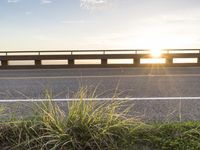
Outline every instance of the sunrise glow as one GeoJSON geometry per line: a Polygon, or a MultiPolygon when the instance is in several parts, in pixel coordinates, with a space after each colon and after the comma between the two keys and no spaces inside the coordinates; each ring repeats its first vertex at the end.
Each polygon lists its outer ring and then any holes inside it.
{"type": "Polygon", "coordinates": [[[162,50],[158,48],[155,48],[151,49],[151,56],[155,58],[157,58],[161,56],[162,50]]]}

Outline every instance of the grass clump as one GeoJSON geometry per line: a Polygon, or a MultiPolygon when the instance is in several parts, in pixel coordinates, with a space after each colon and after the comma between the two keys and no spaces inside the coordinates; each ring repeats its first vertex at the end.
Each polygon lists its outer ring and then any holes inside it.
{"type": "Polygon", "coordinates": [[[50,100],[38,106],[37,114],[34,118],[18,120],[14,120],[9,122],[5,122],[1,125],[0,134],[1,132],[0,141],[1,145],[9,149],[21,149],[19,150],[27,149],[56,150],[63,150],[67,149],[78,150],[91,150],[95,149],[99,150],[122,149],[129,149],[130,143],[131,132],[133,128],[136,128],[142,124],[141,122],[136,119],[132,118],[128,116],[128,109],[120,110],[124,103],[125,102],[112,101],[108,102],[95,102],[91,100],[85,102],[81,97],[79,101],[72,101],[68,103],[67,109],[61,109],[58,104],[50,100]]]}
{"type": "MultiPolygon", "coordinates": [[[[41,104],[36,104],[36,112],[32,118],[11,118],[8,120],[0,121],[0,149],[5,150],[94,150],[92,149],[99,150],[196,150],[200,149],[200,122],[177,122],[154,124],[146,124],[128,115],[131,108],[126,101],[93,101],[92,99],[87,101],[83,100],[85,96],[85,92],[83,89],[79,94],[79,100],[67,102],[66,107],[61,106],[60,103],[53,102],[50,97],[48,97],[49,101],[44,102],[41,104]]],[[[0,115],[4,115],[5,109],[0,106],[0,115]]]]}
{"type": "Polygon", "coordinates": [[[138,126],[140,123],[134,119],[126,117],[124,112],[122,113],[116,113],[119,106],[119,102],[112,102],[101,105],[95,104],[91,100],[91,102],[81,100],[72,102],[68,108],[68,113],[61,111],[59,107],[54,104],[50,103],[41,109],[42,113],[40,117],[43,132],[40,136],[36,138],[42,141],[40,147],[47,149],[109,149],[117,149],[120,147],[124,147],[128,144],[127,140],[129,139],[130,135],[128,135],[133,127],[134,126],[138,126]]]}

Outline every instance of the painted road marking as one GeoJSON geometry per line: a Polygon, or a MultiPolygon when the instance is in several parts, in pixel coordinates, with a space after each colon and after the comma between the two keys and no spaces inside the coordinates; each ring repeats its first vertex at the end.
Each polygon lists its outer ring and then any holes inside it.
{"type": "MultiPolygon", "coordinates": [[[[128,101],[146,101],[163,100],[200,100],[200,97],[147,97],[143,98],[92,98],[94,99],[90,98],[86,98],[82,100],[86,100],[103,101],[110,101],[114,100],[121,101],[119,100],[123,101],[121,100],[128,101]]],[[[10,100],[0,100],[0,103],[4,103],[21,102],[42,102],[46,101],[61,102],[74,101],[78,101],[81,99],[51,99],[53,100],[45,99],[15,99],[17,100],[14,99],[10,100]]]]}
{"type": "MultiPolygon", "coordinates": [[[[77,71],[86,70],[125,70],[123,69],[127,70],[125,69],[132,70],[147,70],[145,69],[149,70],[156,69],[158,68],[141,67],[143,68],[140,67],[136,68],[125,67],[119,68],[114,68],[110,67],[112,68],[58,68],[44,69],[40,68],[30,69],[19,69],[5,70],[7,69],[3,70],[0,70],[0,72],[25,72],[23,71],[30,72],[46,71],[53,71],[57,70],[58,72],[58,70],[62,71],[79,70],[77,71]]],[[[170,70],[173,69],[171,70],[176,69],[183,69],[183,67],[174,67],[176,68],[170,67],[161,67],[158,69],[168,70],[168,69],[170,70]]],[[[187,70],[194,69],[199,69],[199,67],[192,67],[188,68],[184,68],[184,70],[187,69],[187,70]]]]}

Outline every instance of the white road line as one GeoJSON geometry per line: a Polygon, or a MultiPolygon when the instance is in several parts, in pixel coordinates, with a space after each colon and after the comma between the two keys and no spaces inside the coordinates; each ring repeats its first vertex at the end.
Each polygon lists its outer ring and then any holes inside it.
{"type": "MultiPolygon", "coordinates": [[[[38,68],[32,69],[15,69],[5,70],[7,69],[3,70],[0,70],[0,72],[25,72],[23,71],[27,72],[31,72],[46,71],[78,71],[89,70],[93,70],[91,71],[95,70],[99,71],[100,70],[122,70],[126,69],[133,70],[152,70],[152,68],[146,67],[139,67],[135,68],[125,67],[122,67],[118,68],[59,68],[43,69],[38,68]]],[[[180,69],[183,67],[175,67],[180,69]]],[[[171,67],[164,67],[168,69],[169,68],[171,67]]],[[[190,67],[193,68],[199,68],[197,67],[190,67]]],[[[162,67],[161,69],[163,69],[162,67]]]]}
{"type": "MultiPolygon", "coordinates": [[[[64,71],[68,70],[66,71],[70,70],[68,71],[73,70],[71,71],[76,70],[80,70],[78,71],[85,70],[121,70],[125,69],[134,70],[147,70],[145,69],[149,70],[156,69],[158,68],[142,67],[133,68],[127,67],[114,68],[110,67],[112,68],[59,68],[43,69],[39,68],[33,69],[15,69],[5,70],[7,69],[3,70],[0,70],[0,72],[25,72],[23,71],[30,72],[46,71],[53,71],[57,70],[57,71],[59,70],[64,71]]],[[[186,70],[195,69],[193,68],[199,69],[199,67],[194,67],[196,66],[188,68],[180,67],[161,67],[160,69],[166,70],[167,69],[185,69],[183,70],[188,69],[186,70]]]]}
{"type": "Polygon", "coordinates": [[[16,80],[33,79],[78,79],[83,78],[81,79],[86,78],[129,78],[146,77],[200,77],[200,74],[170,74],[156,75],[150,74],[148,75],[108,75],[102,76],[104,75],[94,76],[56,76],[48,77],[44,76],[28,77],[0,77],[0,80],[16,80]]]}
{"type": "MultiPolygon", "coordinates": [[[[121,101],[119,100],[123,101],[121,100],[128,101],[147,101],[164,100],[200,100],[200,97],[149,97],[145,98],[97,98],[91,99],[93,98],[86,98],[82,100],[86,100],[103,101],[110,101],[114,100],[121,101]]],[[[0,100],[0,103],[4,103],[21,102],[42,102],[46,101],[61,102],[74,101],[78,101],[81,99],[51,99],[53,100],[45,99],[14,99],[10,100],[0,100]]]]}

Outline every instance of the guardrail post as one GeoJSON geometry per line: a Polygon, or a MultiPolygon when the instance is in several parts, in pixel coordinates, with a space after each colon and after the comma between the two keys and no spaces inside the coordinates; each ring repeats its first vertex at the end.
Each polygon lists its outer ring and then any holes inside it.
{"type": "Polygon", "coordinates": [[[139,65],[140,65],[140,58],[134,58],[134,64],[139,65]]]}
{"type": "Polygon", "coordinates": [[[36,66],[40,66],[41,64],[41,60],[35,60],[35,64],[36,66]]]}
{"type": "Polygon", "coordinates": [[[68,59],[68,64],[70,65],[74,65],[74,59],[68,59]]]}
{"type": "Polygon", "coordinates": [[[107,63],[107,59],[101,59],[101,64],[103,65],[107,65],[108,61],[107,63]]]}
{"type": "Polygon", "coordinates": [[[8,66],[8,60],[1,60],[1,65],[4,66],[8,66]]]}
{"type": "Polygon", "coordinates": [[[170,65],[173,64],[173,58],[166,58],[166,64],[170,65]]]}

